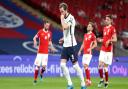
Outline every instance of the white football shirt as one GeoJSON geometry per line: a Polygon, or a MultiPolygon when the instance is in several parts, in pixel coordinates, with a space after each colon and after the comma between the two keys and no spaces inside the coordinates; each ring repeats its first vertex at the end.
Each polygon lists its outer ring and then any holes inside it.
{"type": "Polygon", "coordinates": [[[64,40],[63,47],[69,47],[77,45],[77,44],[74,33],[75,31],[75,22],[74,15],[73,17],[70,13],[65,19],[64,17],[64,22],[70,25],[68,28],[63,30],[63,36],[64,40]]]}

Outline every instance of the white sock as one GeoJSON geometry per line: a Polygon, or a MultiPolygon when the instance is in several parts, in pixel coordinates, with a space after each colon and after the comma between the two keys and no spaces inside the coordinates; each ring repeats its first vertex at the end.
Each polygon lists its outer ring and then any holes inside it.
{"type": "Polygon", "coordinates": [[[66,78],[68,82],[68,85],[72,85],[72,82],[70,76],[69,71],[66,65],[66,63],[61,63],[61,68],[63,72],[63,73],[66,78]]]}
{"type": "Polygon", "coordinates": [[[77,62],[74,66],[73,64],[74,69],[76,70],[79,77],[81,81],[81,86],[85,86],[85,83],[83,74],[82,70],[77,62]]]}

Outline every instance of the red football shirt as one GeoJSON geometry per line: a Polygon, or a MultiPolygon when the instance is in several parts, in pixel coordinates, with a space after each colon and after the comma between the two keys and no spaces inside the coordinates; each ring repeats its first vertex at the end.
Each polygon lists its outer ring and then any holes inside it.
{"type": "Polygon", "coordinates": [[[111,42],[106,48],[106,43],[107,41],[112,39],[112,37],[116,32],[115,27],[113,26],[109,26],[111,27],[104,27],[103,32],[103,41],[102,45],[101,50],[107,52],[112,52],[113,50],[113,43],[111,42]]]}
{"type": "Polygon", "coordinates": [[[47,32],[42,29],[40,29],[38,33],[37,34],[37,35],[39,39],[39,44],[38,53],[48,54],[48,50],[49,42],[51,38],[51,34],[48,30],[47,32]]]}
{"type": "Polygon", "coordinates": [[[92,53],[90,49],[90,51],[87,50],[91,48],[92,44],[96,39],[96,37],[94,33],[89,33],[88,35],[88,33],[84,35],[84,54],[91,54],[92,53]]]}

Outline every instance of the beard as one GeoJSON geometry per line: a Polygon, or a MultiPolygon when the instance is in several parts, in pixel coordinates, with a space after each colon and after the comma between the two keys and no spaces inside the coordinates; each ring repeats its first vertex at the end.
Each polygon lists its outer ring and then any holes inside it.
{"type": "Polygon", "coordinates": [[[49,29],[45,28],[44,27],[45,31],[49,31],[47,30],[49,29]]]}
{"type": "Polygon", "coordinates": [[[87,32],[91,32],[93,30],[87,30],[87,32]]]}

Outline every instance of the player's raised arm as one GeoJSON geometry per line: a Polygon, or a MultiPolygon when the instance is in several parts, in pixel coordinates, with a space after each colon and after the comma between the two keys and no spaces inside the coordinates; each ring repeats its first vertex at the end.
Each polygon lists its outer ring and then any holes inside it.
{"type": "Polygon", "coordinates": [[[70,25],[64,22],[64,16],[65,15],[61,14],[61,18],[60,16],[62,26],[64,30],[70,27],[70,25]]]}
{"type": "MultiPolygon", "coordinates": [[[[64,15],[62,13],[61,16],[60,19],[61,17],[61,22],[63,30],[65,30],[69,28],[70,26],[74,25],[75,27],[75,20],[73,16],[71,17],[70,18],[66,24],[64,20],[64,15]]],[[[70,15],[69,12],[66,16],[68,17],[70,15]]]]}

